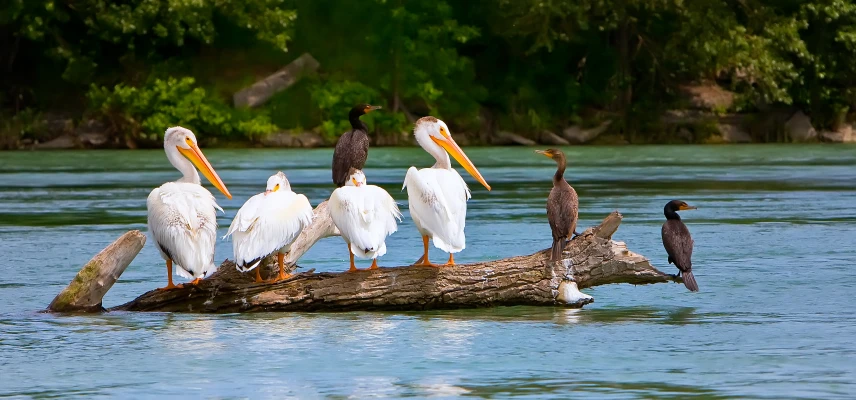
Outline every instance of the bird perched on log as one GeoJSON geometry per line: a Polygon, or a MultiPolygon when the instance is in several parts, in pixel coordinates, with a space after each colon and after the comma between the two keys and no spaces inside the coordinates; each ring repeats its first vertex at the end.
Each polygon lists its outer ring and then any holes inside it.
{"type": "Polygon", "coordinates": [[[190,284],[196,284],[206,275],[217,268],[213,262],[217,229],[216,210],[224,211],[217,204],[213,195],[202,186],[196,168],[219,190],[231,200],[231,194],[199,148],[194,133],[184,127],[171,127],[165,131],[164,148],[168,159],[173,166],[183,174],[182,178],[174,182],[168,182],[153,190],[147,198],[148,228],[154,239],[160,253],[166,262],[168,277],[168,285],[162,289],[171,289],[177,287],[172,280],[173,262],[178,267],[176,271],[179,276],[193,280],[190,284]]]}
{"type": "Polygon", "coordinates": [[[349,178],[349,172],[351,168],[362,170],[364,167],[367,159],[369,144],[369,139],[367,133],[368,129],[364,122],[360,121],[360,116],[381,108],[380,106],[374,106],[367,104],[359,104],[352,108],[349,113],[349,119],[352,129],[344,133],[339,139],[334,149],[332,165],[332,178],[337,187],[341,187],[345,185],[349,178]]]}
{"type": "Polygon", "coordinates": [[[386,190],[374,185],[367,185],[364,173],[360,170],[351,168],[350,177],[345,186],[336,189],[331,196],[329,206],[331,216],[335,225],[348,245],[350,262],[349,271],[356,271],[354,256],[373,259],[370,269],[377,269],[377,257],[383,256],[386,252],[385,238],[397,230],[396,218],[400,221],[402,215],[396,203],[386,190]]]}
{"type": "Polygon", "coordinates": [[[679,270],[678,276],[683,276],[683,281],[687,289],[694,292],[699,290],[695,279],[692,272],[692,254],[694,242],[687,227],[682,221],[677,211],[690,210],[696,209],[696,207],[690,206],[685,202],[678,200],[672,200],[665,205],[664,209],[664,213],[667,220],[663,225],[661,231],[663,244],[668,254],[668,262],[674,264],[679,270]]]}
{"type": "Polygon", "coordinates": [[[404,183],[408,194],[410,214],[423,239],[424,255],[415,263],[428,266],[435,266],[428,261],[428,240],[433,239],[434,246],[449,253],[448,265],[454,265],[453,253],[462,251],[465,247],[465,238],[464,231],[467,207],[467,200],[471,197],[469,189],[461,176],[451,165],[450,154],[480,183],[489,190],[491,189],[477,169],[453,139],[448,128],[444,122],[434,117],[426,116],[417,121],[414,128],[414,134],[417,141],[423,149],[434,157],[436,161],[432,167],[419,169],[412,167],[408,169],[404,183]]]}
{"type": "Polygon", "coordinates": [[[548,149],[546,150],[537,150],[536,152],[552,159],[557,163],[557,170],[553,177],[553,187],[548,197],[546,206],[548,219],[553,239],[551,251],[551,261],[557,261],[561,259],[566,242],[571,239],[575,232],[578,219],[578,211],[579,205],[576,190],[563,178],[566,167],[566,158],[563,152],[557,149],[548,149]]]}
{"type": "Polygon", "coordinates": [[[270,280],[274,282],[290,277],[284,271],[284,255],[290,251],[290,247],[302,231],[310,224],[313,217],[313,209],[305,195],[293,192],[285,174],[280,171],[270,177],[267,182],[266,191],[253,196],[240,208],[232,222],[225,237],[232,236],[236,268],[242,272],[256,269],[256,282],[262,282],[258,266],[269,255],[276,253],[279,269],[278,277],[270,280]]]}

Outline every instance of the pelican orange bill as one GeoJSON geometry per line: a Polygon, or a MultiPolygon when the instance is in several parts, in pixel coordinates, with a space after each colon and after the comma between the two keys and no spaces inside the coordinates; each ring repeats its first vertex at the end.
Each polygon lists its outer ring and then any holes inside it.
{"type": "Polygon", "coordinates": [[[462,165],[464,169],[480,183],[490,191],[491,187],[486,182],[480,173],[462,150],[450,136],[444,135],[446,139],[438,139],[433,136],[430,136],[432,140],[443,148],[462,165]]]}
{"type": "Polygon", "coordinates": [[[191,149],[185,149],[181,147],[177,147],[180,153],[193,163],[200,172],[219,190],[229,199],[233,198],[225,185],[196,144],[189,141],[187,142],[191,149]]]}

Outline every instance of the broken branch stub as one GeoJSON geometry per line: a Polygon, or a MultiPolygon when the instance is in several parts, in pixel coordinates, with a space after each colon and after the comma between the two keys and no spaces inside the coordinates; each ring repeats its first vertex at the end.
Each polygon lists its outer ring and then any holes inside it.
{"type": "Polygon", "coordinates": [[[58,294],[50,304],[46,310],[56,312],[97,312],[102,311],[102,298],[112,286],[143,247],[146,241],[146,236],[138,230],[127,232],[92,258],[78,273],[65,289],[58,294]]]}

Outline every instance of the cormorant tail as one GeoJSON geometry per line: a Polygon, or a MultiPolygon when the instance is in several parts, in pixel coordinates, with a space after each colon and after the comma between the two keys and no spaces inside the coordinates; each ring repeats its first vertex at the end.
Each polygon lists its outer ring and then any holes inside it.
{"type": "Polygon", "coordinates": [[[558,261],[562,259],[562,253],[564,249],[565,242],[565,238],[559,238],[553,240],[551,252],[551,261],[558,261]]]}
{"type": "Polygon", "coordinates": [[[688,289],[693,292],[695,292],[699,291],[699,289],[696,281],[691,271],[687,271],[682,273],[683,281],[687,289],[688,289]]]}

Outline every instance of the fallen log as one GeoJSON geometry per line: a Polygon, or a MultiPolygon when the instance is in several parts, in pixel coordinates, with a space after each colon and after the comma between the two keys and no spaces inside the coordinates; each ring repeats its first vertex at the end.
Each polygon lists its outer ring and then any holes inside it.
{"type": "Polygon", "coordinates": [[[275,94],[290,87],[306,74],[314,73],[319,67],[319,62],[312,57],[309,53],[305,53],[284,67],[273,74],[259,81],[248,87],[242,89],[233,95],[233,103],[236,108],[245,107],[255,107],[264,103],[275,94]]]}
{"type": "MultiPolygon", "coordinates": [[[[549,248],[530,255],[485,262],[444,267],[407,266],[354,272],[316,273],[311,270],[276,283],[255,283],[251,274],[240,274],[228,260],[210,277],[195,285],[167,291],[153,290],[110,310],[143,311],[204,312],[208,313],[281,311],[407,310],[470,308],[509,305],[540,305],[578,308],[593,301],[592,297],[581,293],[578,289],[613,283],[647,284],[674,281],[680,282],[680,278],[658,271],[646,258],[627,249],[624,243],[610,240],[622,220],[622,215],[614,211],[600,225],[588,229],[567,244],[561,262],[549,262],[549,248]]],[[[331,234],[323,227],[329,217],[323,203],[316,208],[315,233],[307,234],[303,245],[293,247],[291,258],[299,258],[299,250],[308,248],[324,234],[331,234]]]]}
{"type": "Polygon", "coordinates": [[[53,299],[46,311],[61,312],[102,312],[102,298],[112,286],[143,247],[146,241],[146,236],[137,229],[126,233],[91,259],[78,273],[72,281],[53,299]]]}

